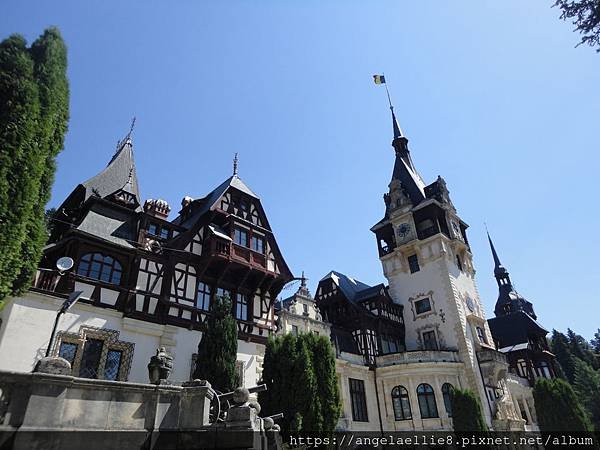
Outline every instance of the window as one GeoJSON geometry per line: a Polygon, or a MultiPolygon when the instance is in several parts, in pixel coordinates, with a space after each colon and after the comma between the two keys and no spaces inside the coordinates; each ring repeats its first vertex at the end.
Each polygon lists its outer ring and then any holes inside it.
{"type": "Polygon", "coordinates": [[[251,239],[251,249],[256,252],[263,254],[264,252],[264,240],[262,237],[258,236],[252,236],[251,239]]]}
{"type": "Polygon", "coordinates": [[[425,298],[415,302],[415,310],[416,314],[423,314],[427,312],[431,311],[431,303],[429,298],[425,298]]]}
{"type": "Polygon", "coordinates": [[[210,286],[203,282],[199,282],[198,285],[196,299],[196,307],[205,311],[209,311],[210,307],[210,303],[212,291],[210,286]]]}
{"type": "Polygon", "coordinates": [[[298,336],[299,332],[298,327],[296,325],[292,325],[292,333],[294,336],[298,336]]]}
{"type": "Polygon", "coordinates": [[[452,408],[451,395],[453,388],[453,386],[449,383],[444,383],[442,386],[442,392],[445,409],[448,416],[448,417],[452,417],[452,408]]]}
{"type": "Polygon", "coordinates": [[[403,386],[395,386],[392,391],[392,403],[394,412],[395,420],[397,421],[404,420],[408,420],[412,418],[410,403],[409,399],[408,392],[403,386]]]}
{"type": "Polygon", "coordinates": [[[423,339],[423,349],[426,350],[438,350],[437,340],[436,339],[435,333],[434,329],[429,331],[425,331],[422,335],[423,339]]]}
{"type": "Polygon", "coordinates": [[[109,256],[98,253],[87,253],[80,260],[77,272],[78,275],[102,281],[107,283],[120,284],[122,271],[121,263],[109,256]]]}
{"type": "Polygon", "coordinates": [[[236,318],[240,320],[248,320],[248,299],[246,295],[240,293],[236,293],[236,318]]]}
{"type": "Polygon", "coordinates": [[[63,342],[60,346],[58,356],[63,358],[67,360],[72,366],[77,352],[78,345],[73,343],[63,342]]]}
{"type": "Polygon", "coordinates": [[[158,235],[158,225],[154,223],[150,223],[148,227],[148,234],[155,235],[155,236],[158,235]]]}
{"type": "Polygon", "coordinates": [[[90,339],[92,338],[86,340],[83,348],[83,353],[80,366],[79,377],[86,378],[98,378],[100,360],[102,353],[103,341],[99,339],[90,339]]]}
{"type": "Polygon", "coordinates": [[[107,354],[105,366],[104,371],[104,379],[113,381],[117,379],[121,364],[123,352],[120,350],[116,350],[110,349],[107,354]]]}
{"type": "Polygon", "coordinates": [[[456,263],[459,270],[460,271],[462,272],[463,270],[462,263],[459,255],[456,255],[456,263]]]}
{"type": "Polygon", "coordinates": [[[216,293],[217,297],[221,298],[225,298],[226,297],[231,300],[231,294],[229,290],[222,288],[218,287],[220,288],[217,288],[217,292],[216,293]]]}
{"type": "Polygon", "coordinates": [[[308,306],[307,304],[303,304],[303,315],[308,316],[309,312],[308,310],[308,306]]]}
{"type": "Polygon", "coordinates": [[[481,327],[476,327],[477,334],[478,338],[481,343],[487,344],[487,338],[484,331],[481,327]]]}
{"type": "Polygon", "coordinates": [[[361,422],[368,422],[368,418],[364,385],[364,381],[356,379],[348,378],[349,382],[350,394],[352,409],[352,417],[354,421],[361,422]]]}
{"type": "Polygon", "coordinates": [[[160,237],[164,239],[168,239],[169,235],[169,229],[163,227],[160,232],[160,237]]]}
{"type": "Polygon", "coordinates": [[[410,272],[413,273],[420,271],[420,268],[417,255],[413,254],[408,257],[408,261],[410,272]]]}
{"type": "Polygon", "coordinates": [[[433,418],[438,418],[437,406],[433,389],[429,384],[423,383],[418,386],[417,390],[417,394],[420,412],[422,419],[433,418]]]}
{"type": "Polygon", "coordinates": [[[539,371],[541,376],[545,378],[550,379],[552,378],[548,362],[544,361],[540,361],[538,369],[539,371]]]}
{"type": "Polygon", "coordinates": [[[71,363],[72,374],[83,378],[100,379],[115,381],[127,381],[135,344],[118,340],[119,332],[114,330],[110,330],[87,326],[81,326],[78,333],[62,332],[57,333],[56,344],[53,354],[63,357],[71,363]]]}
{"type": "Polygon", "coordinates": [[[239,245],[241,246],[248,247],[248,235],[247,231],[237,228],[236,228],[234,232],[234,242],[239,245]]]}

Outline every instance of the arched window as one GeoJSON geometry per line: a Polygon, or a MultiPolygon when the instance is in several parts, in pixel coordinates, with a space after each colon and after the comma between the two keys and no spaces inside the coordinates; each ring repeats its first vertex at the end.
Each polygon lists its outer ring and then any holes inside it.
{"type": "Polygon", "coordinates": [[[448,417],[452,417],[452,412],[451,393],[454,388],[453,387],[450,383],[444,383],[442,386],[442,392],[445,409],[448,416],[448,417]]]}
{"type": "Polygon", "coordinates": [[[438,416],[437,407],[436,403],[435,396],[433,389],[429,384],[423,383],[418,386],[417,390],[417,394],[421,417],[422,419],[433,418],[437,418],[438,416]]]}
{"type": "Polygon", "coordinates": [[[112,257],[98,253],[88,253],[81,257],[76,274],[86,277],[114,284],[120,284],[122,271],[122,268],[120,263],[112,257]]]}
{"type": "Polygon", "coordinates": [[[392,402],[394,411],[395,421],[403,420],[407,420],[412,418],[412,416],[408,392],[403,386],[397,386],[392,389],[392,402]]]}

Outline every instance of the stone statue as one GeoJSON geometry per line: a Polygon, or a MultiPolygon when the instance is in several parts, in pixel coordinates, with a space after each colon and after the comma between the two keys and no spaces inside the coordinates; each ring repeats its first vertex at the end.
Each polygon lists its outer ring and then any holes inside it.
{"type": "Polygon", "coordinates": [[[170,375],[173,368],[173,357],[167,353],[164,347],[160,347],[156,352],[156,355],[151,357],[149,364],[148,363],[149,379],[151,384],[170,384],[168,378],[170,375]]]}

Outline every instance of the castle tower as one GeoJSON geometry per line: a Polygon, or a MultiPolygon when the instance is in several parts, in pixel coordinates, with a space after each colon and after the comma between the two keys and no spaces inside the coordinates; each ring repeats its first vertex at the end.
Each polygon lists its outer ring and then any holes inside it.
{"type": "Polygon", "coordinates": [[[404,306],[407,351],[455,351],[464,365],[463,388],[468,388],[479,394],[483,412],[489,424],[499,415],[495,401],[501,382],[496,375],[502,370],[494,360],[500,360],[500,366],[507,367],[495,350],[475,281],[475,273],[466,231],[468,226],[459,216],[452,202],[444,178],[440,178],[426,186],[412,161],[407,138],[402,133],[392,108],[392,117],[394,137],[392,143],[395,153],[395,161],[388,193],[384,194],[385,217],[370,229],[376,234],[380,259],[393,301],[404,306]]]}

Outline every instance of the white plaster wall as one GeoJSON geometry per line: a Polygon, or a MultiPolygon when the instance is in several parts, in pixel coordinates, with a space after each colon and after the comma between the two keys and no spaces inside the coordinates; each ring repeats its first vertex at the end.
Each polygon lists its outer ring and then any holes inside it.
{"type": "MultiPolygon", "coordinates": [[[[122,313],[111,309],[101,308],[83,303],[76,303],[68,312],[61,317],[57,331],[78,333],[81,326],[85,325],[119,331],[119,340],[134,343],[135,345],[128,381],[135,382],[148,382],[147,364],[158,348],[163,346],[174,356],[174,369],[170,378],[175,383],[189,380],[191,370],[192,354],[196,353],[202,334],[196,331],[169,325],[162,325],[124,317],[122,313]]],[[[0,331],[0,370],[23,372],[30,372],[34,368],[36,361],[45,355],[56,314],[65,299],[29,292],[22,297],[8,300],[1,314],[2,324],[0,331]]],[[[264,346],[260,344],[238,341],[238,360],[245,363],[245,386],[254,386],[258,383],[264,346]]]]}

